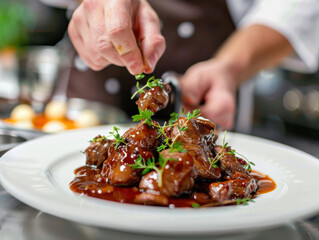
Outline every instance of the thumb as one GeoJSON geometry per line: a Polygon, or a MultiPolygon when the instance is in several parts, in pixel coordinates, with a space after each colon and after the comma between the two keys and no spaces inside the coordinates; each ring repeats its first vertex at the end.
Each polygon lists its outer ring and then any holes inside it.
{"type": "Polygon", "coordinates": [[[201,79],[200,75],[196,73],[193,71],[189,71],[181,78],[180,83],[181,87],[183,96],[183,101],[185,105],[196,106],[200,105],[203,99],[206,92],[208,91],[209,87],[209,83],[208,81],[204,81],[204,79],[201,79]]]}

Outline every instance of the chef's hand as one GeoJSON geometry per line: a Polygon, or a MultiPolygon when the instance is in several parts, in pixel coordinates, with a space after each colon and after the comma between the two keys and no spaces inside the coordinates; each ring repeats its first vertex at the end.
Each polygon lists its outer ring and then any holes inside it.
{"type": "Polygon", "coordinates": [[[180,83],[182,88],[184,105],[187,111],[196,108],[200,108],[202,116],[210,119],[222,127],[228,129],[232,128],[234,122],[236,103],[236,86],[233,77],[228,70],[224,67],[223,63],[215,59],[210,60],[198,63],[190,67],[182,78],[180,83]]]}
{"type": "Polygon", "coordinates": [[[160,32],[160,22],[157,15],[146,0],[84,0],[76,10],[73,15],[69,25],[68,32],[71,40],[79,55],[89,66],[92,70],[100,70],[110,64],[114,64],[120,66],[125,66],[131,74],[135,75],[143,72],[147,73],[151,73],[154,69],[157,62],[165,50],[165,41],[160,32]]]}

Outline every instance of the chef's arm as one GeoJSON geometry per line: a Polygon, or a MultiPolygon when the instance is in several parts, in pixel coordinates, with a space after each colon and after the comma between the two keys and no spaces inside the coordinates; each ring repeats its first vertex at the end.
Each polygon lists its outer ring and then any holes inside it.
{"type": "Polygon", "coordinates": [[[236,109],[236,89],[241,82],[248,79],[259,71],[263,69],[272,67],[281,63],[282,60],[293,53],[293,49],[288,40],[276,31],[263,25],[256,25],[258,24],[237,30],[222,46],[215,56],[209,60],[195,64],[188,69],[181,80],[181,84],[184,96],[184,107],[199,108],[203,116],[211,119],[216,123],[221,126],[228,129],[233,126],[236,109]]]}
{"type": "Polygon", "coordinates": [[[235,32],[222,46],[214,58],[222,63],[232,76],[236,84],[239,84],[243,81],[250,78],[261,70],[275,66],[281,63],[283,59],[289,56],[294,52],[292,47],[288,40],[280,33],[266,26],[257,24],[244,28],[243,28],[235,32]]]}

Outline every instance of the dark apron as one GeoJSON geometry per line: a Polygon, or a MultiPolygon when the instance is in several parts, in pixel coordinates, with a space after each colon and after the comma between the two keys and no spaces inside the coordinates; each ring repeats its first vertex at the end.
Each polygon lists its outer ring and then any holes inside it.
{"type": "MultiPolygon", "coordinates": [[[[182,74],[192,65],[200,61],[206,60],[212,57],[216,51],[225,40],[235,29],[235,27],[230,16],[225,0],[149,0],[149,2],[158,14],[162,22],[162,32],[166,40],[166,51],[158,63],[154,73],[155,77],[160,77],[165,71],[173,71],[182,74]]],[[[137,108],[134,102],[130,100],[132,93],[132,89],[136,83],[134,78],[124,67],[110,66],[106,67],[104,70],[96,72],[89,70],[82,72],[73,66],[70,73],[70,77],[67,95],[70,99],[76,97],[101,102],[121,108],[129,114],[135,113],[137,108]],[[118,91],[107,91],[105,86],[111,87],[115,85],[118,91]]]]}

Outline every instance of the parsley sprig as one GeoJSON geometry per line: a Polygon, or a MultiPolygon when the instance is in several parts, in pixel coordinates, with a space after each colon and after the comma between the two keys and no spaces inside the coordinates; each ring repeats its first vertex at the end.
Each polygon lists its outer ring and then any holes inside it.
{"type": "Polygon", "coordinates": [[[145,75],[144,74],[140,74],[135,76],[135,77],[138,81],[137,80],[136,86],[138,90],[132,95],[131,99],[135,99],[133,98],[139,93],[145,93],[145,88],[149,88],[150,89],[155,87],[158,86],[163,89],[164,87],[161,81],[161,79],[157,79],[153,76],[148,79],[146,83],[143,87],[140,87],[140,85],[139,80],[143,78],[144,78],[145,75]]]}
{"type": "Polygon", "coordinates": [[[157,164],[154,157],[145,161],[143,157],[140,154],[139,156],[135,161],[135,163],[130,165],[133,169],[144,169],[142,173],[143,176],[152,170],[155,170],[158,174],[158,186],[161,187],[162,187],[162,178],[163,172],[168,161],[177,161],[177,159],[173,158],[164,158],[162,154],[161,155],[160,153],[157,164]]]}

